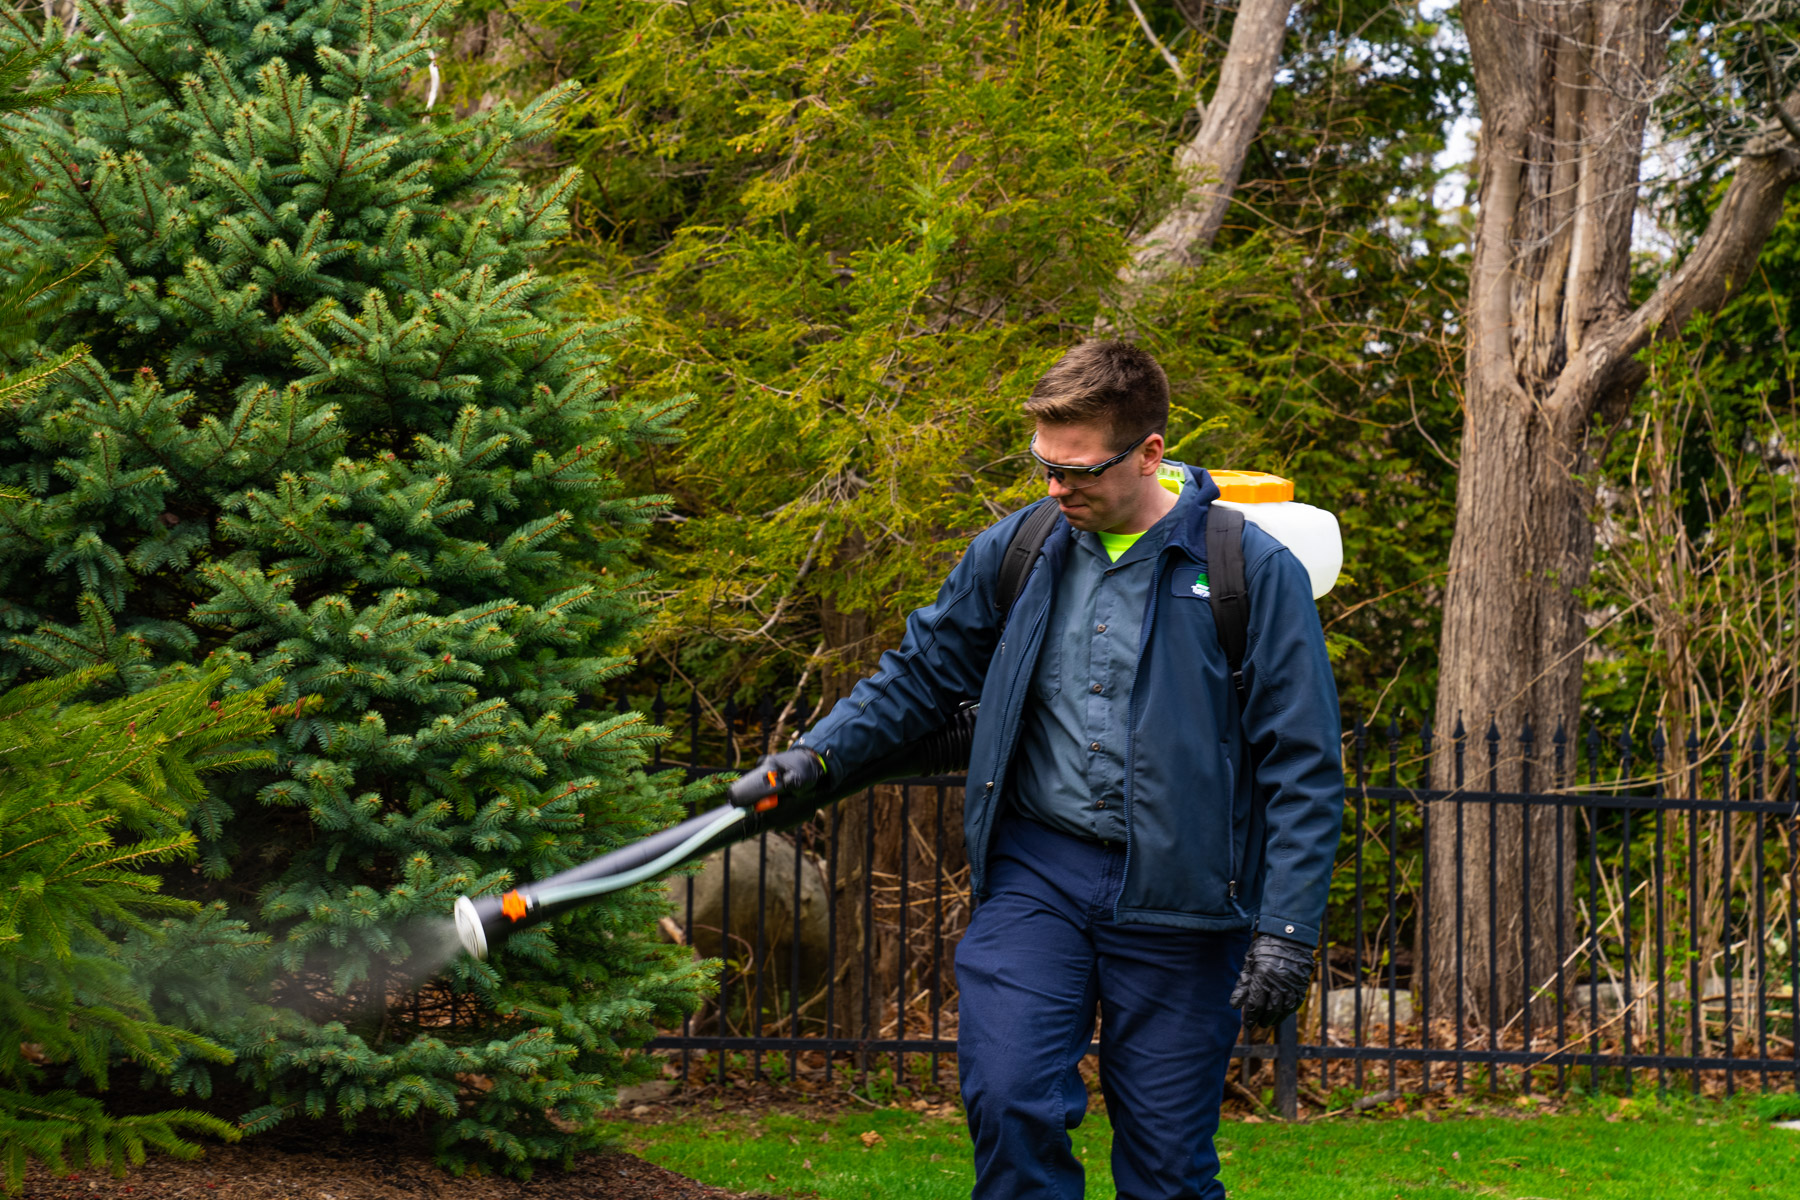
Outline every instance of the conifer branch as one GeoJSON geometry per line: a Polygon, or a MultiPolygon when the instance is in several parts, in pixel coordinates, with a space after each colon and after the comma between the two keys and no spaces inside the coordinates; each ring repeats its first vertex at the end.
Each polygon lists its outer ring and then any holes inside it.
{"type": "Polygon", "coordinates": [[[81,9],[89,18],[104,29],[109,39],[118,50],[126,55],[142,74],[160,88],[172,104],[180,105],[180,95],[172,83],[152,69],[138,53],[134,39],[126,36],[125,27],[106,3],[82,1],[81,9]]]}

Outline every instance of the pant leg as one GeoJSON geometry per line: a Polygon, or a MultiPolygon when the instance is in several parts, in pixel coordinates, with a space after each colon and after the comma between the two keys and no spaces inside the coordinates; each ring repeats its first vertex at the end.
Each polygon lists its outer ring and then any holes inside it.
{"type": "Polygon", "coordinates": [[[956,952],[955,972],[959,989],[958,1063],[977,1176],[972,1200],[1082,1200],[1085,1172],[1073,1153],[1068,1131],[1078,1125],[1086,1111],[1086,1090],[1077,1067],[1092,1037],[1096,998],[1094,949],[1088,930],[1088,907],[1064,887],[1092,888],[1095,874],[1072,863],[1043,861],[1046,848],[1055,856],[1087,853],[1086,845],[1034,826],[1007,834],[1005,821],[996,833],[989,864],[989,898],[978,908],[956,952]]]}
{"type": "Polygon", "coordinates": [[[1227,1003],[1249,942],[1247,933],[1224,934],[1105,922],[1094,926],[1101,1027],[1101,1080],[1114,1135],[1112,1165],[1118,1200],[1225,1200],[1214,1141],[1231,1050],[1241,1026],[1241,1014],[1227,1003]]]}

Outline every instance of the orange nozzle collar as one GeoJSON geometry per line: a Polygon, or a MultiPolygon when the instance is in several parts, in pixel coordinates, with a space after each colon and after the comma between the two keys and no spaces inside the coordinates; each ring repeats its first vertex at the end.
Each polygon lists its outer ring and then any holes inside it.
{"type": "Polygon", "coordinates": [[[502,899],[502,912],[513,921],[517,922],[525,917],[527,913],[527,905],[524,899],[516,889],[505,895],[502,899]]]}

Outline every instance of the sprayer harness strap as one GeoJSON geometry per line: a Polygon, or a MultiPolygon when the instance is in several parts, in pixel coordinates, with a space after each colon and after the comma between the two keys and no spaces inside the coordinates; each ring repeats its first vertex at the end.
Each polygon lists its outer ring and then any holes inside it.
{"type": "Polygon", "coordinates": [[[1056,503],[1042,502],[1030,511],[1016,529],[1003,557],[995,591],[995,605],[1003,624],[1027,577],[1034,562],[1053,528],[1060,513],[1056,503]]]}
{"type": "MultiPolygon", "coordinates": [[[[1244,517],[1238,510],[1210,506],[1206,523],[1209,599],[1222,649],[1225,653],[1241,711],[1246,706],[1247,689],[1242,667],[1248,640],[1248,602],[1245,559],[1242,542],[1244,517]]],[[[1046,502],[1031,510],[1015,531],[1005,553],[996,587],[996,606],[1003,624],[1060,513],[1055,504],[1046,502]]]]}
{"type": "Polygon", "coordinates": [[[1209,598],[1220,643],[1225,653],[1241,712],[1247,705],[1247,688],[1242,669],[1248,638],[1248,602],[1245,560],[1242,543],[1244,516],[1238,510],[1210,506],[1206,526],[1209,598]]]}

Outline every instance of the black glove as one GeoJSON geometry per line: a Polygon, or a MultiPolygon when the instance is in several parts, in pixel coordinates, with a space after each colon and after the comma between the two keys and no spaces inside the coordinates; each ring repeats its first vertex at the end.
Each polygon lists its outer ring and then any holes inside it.
{"type": "Polygon", "coordinates": [[[1258,934],[1252,940],[1236,985],[1229,999],[1230,1006],[1242,1009],[1245,1023],[1273,1027],[1301,1007],[1310,984],[1314,965],[1312,948],[1302,943],[1274,935],[1258,934]]]}
{"type": "Polygon", "coordinates": [[[799,815],[807,797],[813,793],[825,774],[824,764],[818,755],[806,747],[797,747],[775,754],[767,755],[748,773],[732,783],[729,794],[732,803],[765,815],[760,825],[767,827],[783,823],[785,818],[799,815]]]}

